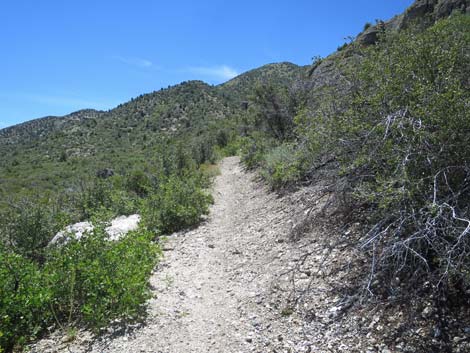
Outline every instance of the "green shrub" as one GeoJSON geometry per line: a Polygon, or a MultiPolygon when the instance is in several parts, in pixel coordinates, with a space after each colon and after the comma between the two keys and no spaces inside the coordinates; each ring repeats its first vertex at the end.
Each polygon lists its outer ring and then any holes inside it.
{"type": "Polygon", "coordinates": [[[299,160],[296,152],[293,146],[288,144],[284,144],[277,147],[268,152],[264,157],[264,161],[262,165],[260,173],[272,188],[277,189],[284,187],[298,180],[302,174],[300,169],[299,160]]]}
{"type": "Polygon", "coordinates": [[[255,128],[260,129],[265,133],[281,141],[289,140],[292,136],[294,126],[293,121],[296,112],[297,104],[295,95],[287,87],[271,84],[264,84],[256,86],[252,99],[254,106],[253,112],[255,128]]]}
{"type": "Polygon", "coordinates": [[[77,210],[75,219],[90,219],[97,215],[102,216],[104,212],[108,214],[108,219],[120,215],[129,215],[138,211],[141,199],[147,191],[150,186],[150,182],[147,175],[142,172],[138,171],[130,174],[129,178],[114,176],[105,180],[96,178],[92,180],[87,184],[83,185],[81,191],[75,194],[74,208],[77,210]]]}
{"type": "Polygon", "coordinates": [[[134,170],[128,175],[126,182],[126,186],[127,190],[136,194],[141,197],[146,196],[151,185],[150,179],[146,173],[141,170],[134,170]]]}
{"type": "Polygon", "coordinates": [[[241,138],[237,138],[232,140],[223,147],[221,155],[224,157],[235,156],[239,154],[242,146],[241,138]]]}
{"type": "Polygon", "coordinates": [[[161,183],[157,190],[152,193],[145,202],[142,216],[144,223],[148,229],[154,230],[161,234],[168,234],[197,224],[200,220],[202,215],[208,214],[209,210],[208,206],[212,201],[212,197],[207,192],[202,189],[203,181],[200,175],[195,174],[187,174],[183,177],[175,175],[169,177],[166,181],[161,183]]]}
{"type": "Polygon", "coordinates": [[[264,159],[265,154],[280,143],[277,140],[267,136],[260,132],[253,132],[247,137],[243,138],[242,142],[241,153],[241,160],[248,169],[252,169],[261,166],[264,159]]]}
{"type": "Polygon", "coordinates": [[[132,320],[138,317],[142,310],[142,306],[149,297],[148,280],[151,272],[159,258],[160,252],[158,245],[152,243],[155,234],[141,230],[128,233],[122,240],[115,242],[108,241],[103,226],[96,227],[92,233],[84,237],[80,241],[72,240],[63,247],[52,251],[44,270],[54,297],[52,307],[60,321],[82,321],[94,329],[100,328],[116,319],[132,320]]]}
{"type": "Polygon", "coordinates": [[[45,252],[46,260],[42,266],[0,245],[0,347],[9,353],[15,347],[20,347],[31,340],[39,337],[46,328],[53,324],[70,327],[83,324],[95,330],[102,327],[116,319],[127,321],[137,319],[143,312],[143,306],[150,295],[148,279],[161,253],[158,245],[152,242],[155,234],[141,230],[131,232],[118,242],[107,241],[103,224],[80,240],[72,240],[64,246],[48,248],[45,252]]]}
{"type": "Polygon", "coordinates": [[[47,199],[39,200],[40,199],[33,200],[23,199],[1,215],[0,224],[0,239],[12,249],[16,252],[30,259],[40,263],[44,261],[44,254],[45,248],[54,235],[68,222],[68,217],[62,212],[58,210],[58,205],[54,205],[53,202],[47,199]]]}
{"type": "Polygon", "coordinates": [[[38,265],[31,261],[0,246],[0,348],[8,352],[12,350],[15,346],[20,347],[30,340],[36,337],[42,332],[44,328],[51,324],[53,318],[49,308],[53,295],[52,291],[45,283],[45,277],[38,265]]]}
{"type": "Polygon", "coordinates": [[[470,151],[468,147],[470,112],[470,59],[470,16],[457,16],[439,22],[425,31],[410,30],[399,34],[387,33],[379,44],[366,50],[357,89],[352,99],[352,105],[347,112],[333,117],[334,127],[330,134],[340,147],[338,157],[342,167],[342,174],[349,188],[354,203],[367,208],[371,227],[364,249],[369,249],[374,260],[373,275],[391,280],[399,276],[410,279],[411,285],[429,280],[438,288],[457,283],[469,285],[468,269],[470,262],[468,227],[470,223],[470,151]]]}

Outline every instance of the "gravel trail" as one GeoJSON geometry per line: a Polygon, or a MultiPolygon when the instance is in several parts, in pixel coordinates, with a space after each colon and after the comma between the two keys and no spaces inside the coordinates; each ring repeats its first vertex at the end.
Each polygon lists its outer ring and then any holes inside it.
{"type": "MultiPolygon", "coordinates": [[[[59,331],[31,346],[30,353],[305,353],[364,352],[371,353],[422,352],[407,343],[406,338],[394,338],[392,334],[402,327],[403,313],[400,308],[391,309],[381,305],[352,306],[356,300],[341,288],[348,284],[355,267],[362,266],[360,255],[349,239],[357,232],[355,223],[347,229],[335,230],[331,220],[321,211],[324,205],[315,186],[302,188],[281,198],[270,192],[250,173],[243,170],[238,157],[231,157],[223,160],[220,165],[221,174],[216,178],[213,190],[215,202],[206,221],[195,229],[171,235],[164,246],[164,259],[155,270],[150,280],[154,295],[148,304],[148,314],[144,323],[134,326],[110,327],[100,337],[93,337],[89,332],[79,331],[74,341],[59,331]],[[303,231],[302,222],[308,213],[319,211],[320,217],[303,231]]],[[[418,329],[413,334],[425,333],[423,339],[428,339],[425,330],[418,329]]]]}
{"type": "MultiPolygon", "coordinates": [[[[237,156],[223,159],[220,165],[221,174],[216,178],[213,193],[215,201],[207,220],[195,229],[169,236],[164,248],[164,258],[150,280],[156,296],[149,302],[147,319],[144,325],[124,332],[110,332],[97,339],[80,332],[78,339],[71,343],[60,342],[60,338],[51,338],[40,342],[33,348],[32,352],[95,352],[104,353],[131,352],[173,353],[224,352],[277,352],[271,347],[292,344],[282,336],[293,337],[283,326],[279,318],[279,309],[273,308],[268,299],[273,275],[280,268],[283,242],[277,236],[286,234],[290,226],[288,219],[289,212],[275,195],[267,192],[261,184],[256,182],[253,174],[243,171],[237,156]]],[[[296,326],[288,322],[289,330],[296,326]]]]}

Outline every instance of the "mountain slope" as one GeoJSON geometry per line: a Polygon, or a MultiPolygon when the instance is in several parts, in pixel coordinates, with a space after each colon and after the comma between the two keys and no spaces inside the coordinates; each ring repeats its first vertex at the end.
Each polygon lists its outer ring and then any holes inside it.
{"type": "MultiPolygon", "coordinates": [[[[214,176],[214,153],[242,151],[244,161],[252,160],[267,184],[283,192],[298,189],[281,200],[248,178],[233,157],[222,162],[222,175],[217,179],[212,217],[199,228],[172,237],[170,263],[154,276],[162,295],[149,307],[149,324],[135,331],[136,335],[98,344],[97,350],[184,350],[188,345],[204,353],[214,347],[231,351],[326,351],[468,351],[469,299],[463,294],[470,292],[468,227],[470,216],[468,130],[470,17],[456,15],[425,28],[451,11],[467,11],[467,1],[417,1],[406,13],[366,29],[359,39],[306,69],[287,63],[267,65],[214,88],[196,80],[139,97],[110,111],[74,121],[70,119],[44,118],[44,126],[8,130],[1,145],[4,167],[0,175],[2,196],[56,193],[76,187],[87,178],[94,178],[97,186],[84,195],[82,219],[108,212],[141,212],[148,239],[196,225],[206,213],[210,197],[206,194],[208,169],[214,176]],[[117,174],[104,182],[94,176],[100,168],[112,169],[117,174]],[[104,184],[113,191],[99,203],[104,184]],[[385,40],[375,41],[387,28],[385,40]],[[245,106],[255,90],[255,99],[245,106]],[[413,21],[418,25],[407,30],[413,21]]],[[[27,239],[37,239],[37,212],[29,218],[13,217],[2,225],[5,240],[18,229],[27,231],[27,239]]],[[[51,306],[67,296],[62,290],[70,276],[72,290],[76,278],[63,271],[54,294],[51,306]]],[[[2,266],[10,289],[2,292],[14,298],[19,281],[6,266],[2,266]]],[[[81,313],[96,314],[89,306],[72,305],[79,319],[81,313]]],[[[30,306],[19,304],[12,312],[14,318],[30,306]]],[[[116,265],[136,263],[118,255],[116,265]]],[[[102,266],[81,266],[77,273],[90,269],[98,271],[102,266]]],[[[7,336],[11,352],[18,336],[7,336]]],[[[41,255],[43,247],[34,252],[20,252],[26,256],[41,255]]],[[[41,233],[44,240],[51,236],[52,226],[41,233]]],[[[30,215],[28,207],[16,207],[22,214],[30,215]]],[[[98,294],[103,289],[101,276],[97,281],[98,294]]],[[[14,328],[22,320],[9,321],[14,328]]],[[[122,300],[112,300],[111,309],[122,300]]]]}
{"type": "Polygon", "coordinates": [[[256,85],[265,82],[292,82],[297,80],[301,68],[293,64],[284,63],[268,65],[241,75],[225,84],[214,87],[200,81],[191,81],[137,97],[107,112],[88,110],[79,111],[63,117],[49,117],[38,119],[0,130],[0,195],[2,200],[12,196],[49,190],[55,192],[74,185],[78,179],[86,179],[94,175],[98,169],[111,168],[123,173],[132,168],[143,168],[144,160],[151,160],[156,148],[166,139],[175,137],[190,141],[189,136],[206,136],[206,140],[214,139],[215,131],[231,124],[232,118],[240,114],[242,101],[246,101],[256,85]]]}
{"type": "Polygon", "coordinates": [[[268,64],[256,69],[247,72],[232,79],[218,87],[220,92],[225,96],[231,100],[240,102],[249,100],[251,95],[257,86],[270,85],[280,85],[288,87],[303,79],[306,72],[306,67],[303,67],[287,62],[268,64]]]}

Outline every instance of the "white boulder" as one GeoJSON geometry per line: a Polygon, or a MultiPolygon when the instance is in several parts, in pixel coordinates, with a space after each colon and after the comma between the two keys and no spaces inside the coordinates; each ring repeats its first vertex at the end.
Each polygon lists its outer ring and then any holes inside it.
{"type": "MultiPolygon", "coordinates": [[[[137,229],[141,218],[138,214],[127,216],[120,216],[112,220],[110,225],[105,229],[110,241],[116,241],[120,239],[129,232],[137,229]]],[[[60,244],[66,244],[69,240],[72,237],[79,240],[81,238],[87,233],[92,232],[94,228],[91,222],[86,221],[73,224],[68,226],[62,231],[56,234],[50,242],[49,245],[60,244]]]]}

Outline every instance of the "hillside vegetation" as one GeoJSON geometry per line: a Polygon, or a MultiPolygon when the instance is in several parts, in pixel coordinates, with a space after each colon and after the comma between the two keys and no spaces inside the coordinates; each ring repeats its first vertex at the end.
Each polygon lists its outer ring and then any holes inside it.
{"type": "Polygon", "coordinates": [[[283,192],[320,182],[322,194],[330,197],[327,207],[335,210],[344,224],[360,224],[359,236],[350,240],[361,249],[368,262],[353,287],[361,296],[379,298],[391,303],[397,300],[431,295],[443,314],[452,306],[468,305],[465,295],[470,289],[469,267],[470,197],[468,141],[470,114],[470,17],[464,14],[467,2],[442,1],[423,4],[418,0],[405,14],[366,28],[358,37],[327,58],[317,58],[311,67],[300,67],[290,63],[272,64],[253,70],[217,87],[193,81],[141,96],[106,112],[84,110],[65,117],[49,117],[0,130],[0,318],[0,350],[10,352],[44,333],[52,325],[73,328],[83,324],[97,330],[115,320],[137,320],[148,297],[148,276],[159,258],[161,236],[196,225],[209,210],[211,177],[216,173],[215,163],[224,156],[240,153],[245,167],[255,169],[274,191],[283,192]],[[72,241],[61,248],[47,246],[51,238],[68,223],[91,218],[97,228],[82,241],[72,241]],[[142,213],[141,228],[118,242],[107,241],[104,227],[113,216],[142,213]]]}
{"type": "MultiPolygon", "coordinates": [[[[254,131],[251,135],[251,143],[244,155],[247,164],[260,167],[262,175],[274,188],[287,187],[297,182],[311,180],[317,171],[329,165],[333,186],[331,191],[341,198],[342,207],[349,211],[365,225],[366,236],[363,247],[374,259],[371,276],[390,281],[398,276],[412,287],[389,288],[396,294],[402,290],[406,293],[419,283],[431,280],[435,286],[469,285],[466,270],[468,266],[467,235],[470,215],[468,187],[469,171],[466,145],[469,134],[470,75],[470,17],[456,16],[439,22],[425,30],[413,28],[400,32],[384,32],[375,46],[364,48],[356,45],[350,48],[351,54],[360,58],[354,70],[343,71],[350,85],[348,96],[334,90],[324,94],[318,108],[305,105],[289,111],[275,108],[286,106],[284,91],[274,93],[270,87],[259,95],[253,113],[253,120],[258,122],[260,114],[264,119],[264,132],[254,131]]],[[[369,291],[384,290],[383,283],[370,280],[369,291]]]]}
{"type": "MultiPolygon", "coordinates": [[[[96,330],[115,320],[134,320],[143,314],[142,307],[148,298],[148,278],[159,257],[159,240],[161,236],[195,225],[208,210],[208,205],[213,201],[207,189],[218,169],[212,164],[222,157],[236,152],[237,147],[232,144],[242,110],[236,93],[225,99],[222,87],[212,87],[202,82],[192,81],[139,97],[108,112],[85,110],[63,117],[50,117],[29,122],[0,131],[0,182],[0,239],[1,285],[0,304],[0,345],[8,352],[42,334],[45,328],[55,325],[70,330],[79,325],[86,325],[96,330]],[[104,229],[108,221],[118,215],[127,215],[139,212],[142,216],[140,228],[119,242],[108,242],[104,229]],[[61,247],[47,246],[53,236],[69,223],[91,219],[96,229],[83,240],[70,242],[61,247]]],[[[246,87],[259,83],[257,76],[249,73],[246,87]]],[[[277,65],[272,65],[264,78],[277,74],[277,65]]]]}
{"type": "Polygon", "coordinates": [[[246,136],[242,156],[247,166],[257,168],[267,183],[275,190],[287,190],[311,183],[325,185],[315,200],[328,195],[329,201],[326,207],[341,215],[339,223],[346,228],[354,224],[360,224],[359,235],[351,234],[349,244],[359,249],[368,262],[346,293],[353,291],[355,297],[384,300],[388,303],[410,302],[409,308],[417,316],[425,298],[433,303],[436,326],[443,345],[428,342],[421,344],[421,350],[446,349],[451,325],[456,325],[455,317],[462,314],[460,308],[468,306],[467,294],[470,288],[469,268],[470,195],[468,142],[470,115],[470,16],[456,14],[424,29],[417,25],[398,32],[384,30],[378,37],[375,45],[365,47],[358,42],[349,45],[345,54],[350,62],[336,60],[335,69],[340,71],[339,80],[348,82],[347,88],[330,86],[313,91],[301,92],[299,97],[305,97],[297,106],[286,90],[266,87],[256,95],[250,116],[255,128],[246,136]]]}

